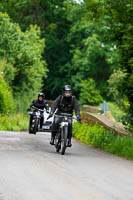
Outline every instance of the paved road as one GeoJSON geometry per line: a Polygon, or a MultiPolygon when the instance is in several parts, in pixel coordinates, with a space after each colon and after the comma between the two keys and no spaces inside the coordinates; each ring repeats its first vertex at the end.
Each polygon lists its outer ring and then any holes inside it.
{"type": "Polygon", "coordinates": [[[36,135],[29,135],[25,132],[18,133],[12,132],[0,132],[0,200],[133,200],[133,162],[116,157],[110,154],[97,149],[92,148],[80,143],[79,141],[73,140],[73,147],[67,150],[67,154],[63,156],[56,153],[54,147],[49,145],[49,141],[50,137],[49,133],[39,133],[36,135]]]}

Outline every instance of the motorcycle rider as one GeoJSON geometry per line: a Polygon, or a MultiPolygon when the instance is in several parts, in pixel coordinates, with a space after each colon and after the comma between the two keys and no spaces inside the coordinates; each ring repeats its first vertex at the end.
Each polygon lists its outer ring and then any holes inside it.
{"type": "MultiPolygon", "coordinates": [[[[51,107],[51,111],[48,118],[52,117],[56,109],[57,109],[56,114],[64,113],[73,114],[73,110],[75,110],[76,115],[77,119],[77,121],[81,122],[80,115],[80,109],[75,96],[72,96],[72,89],[70,85],[65,85],[63,88],[63,95],[58,96],[55,101],[52,105],[51,107]]],[[[53,121],[52,128],[51,139],[50,144],[53,145],[54,145],[54,142],[55,136],[59,127],[59,125],[62,120],[62,118],[57,116],[55,116],[53,121]]],[[[67,146],[70,147],[72,146],[71,142],[72,134],[72,119],[69,119],[68,124],[68,142],[67,146]]]]}
{"type": "MultiPolygon", "coordinates": [[[[28,111],[30,111],[33,106],[34,110],[36,109],[34,108],[42,109],[42,111],[45,107],[47,113],[49,113],[49,108],[48,104],[45,99],[45,94],[41,92],[38,94],[38,99],[37,100],[33,100],[31,104],[29,106],[27,110],[28,111]]],[[[40,128],[41,130],[42,128],[42,127],[44,119],[43,112],[41,112],[40,128]]],[[[30,118],[30,128],[32,123],[33,117],[33,115],[31,115],[30,118]]]]}

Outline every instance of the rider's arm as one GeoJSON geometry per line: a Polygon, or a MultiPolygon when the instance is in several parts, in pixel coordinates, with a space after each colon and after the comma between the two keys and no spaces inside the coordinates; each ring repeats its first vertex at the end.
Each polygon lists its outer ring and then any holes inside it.
{"type": "Polygon", "coordinates": [[[33,106],[35,105],[35,101],[34,99],[30,105],[29,105],[28,109],[30,110],[32,107],[33,106]]]}
{"type": "Polygon", "coordinates": [[[49,106],[46,100],[45,101],[45,107],[46,111],[49,111],[49,106]]]}
{"type": "Polygon", "coordinates": [[[51,107],[51,113],[54,113],[55,111],[58,107],[60,103],[61,98],[61,94],[60,96],[58,96],[54,102],[51,107]]]}
{"type": "Polygon", "coordinates": [[[80,118],[80,108],[77,101],[76,97],[74,95],[74,108],[76,115],[77,118],[80,118]]]}

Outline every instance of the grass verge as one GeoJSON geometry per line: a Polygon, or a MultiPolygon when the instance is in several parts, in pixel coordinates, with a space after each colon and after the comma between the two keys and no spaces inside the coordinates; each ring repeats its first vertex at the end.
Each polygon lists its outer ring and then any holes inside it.
{"type": "Polygon", "coordinates": [[[29,121],[28,117],[21,113],[19,113],[15,114],[6,116],[0,115],[0,130],[13,131],[19,131],[26,130],[28,129],[28,125],[29,121]]]}
{"type": "Polygon", "coordinates": [[[110,132],[106,130],[102,126],[98,125],[91,126],[85,123],[81,124],[75,123],[73,125],[73,136],[78,139],[82,142],[86,144],[89,144],[95,147],[103,149],[116,155],[124,157],[129,159],[133,159],[133,137],[127,136],[117,136],[112,132],[110,132]]]}

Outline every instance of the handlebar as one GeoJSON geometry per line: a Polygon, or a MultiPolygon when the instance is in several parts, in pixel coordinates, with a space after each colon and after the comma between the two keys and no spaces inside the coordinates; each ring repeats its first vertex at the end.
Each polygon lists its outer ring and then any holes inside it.
{"type": "Polygon", "coordinates": [[[34,106],[33,106],[30,108],[36,109],[36,110],[44,112],[44,110],[42,109],[40,109],[34,106]]]}
{"type": "Polygon", "coordinates": [[[77,120],[77,118],[73,117],[72,114],[62,113],[60,114],[55,114],[55,116],[62,117],[66,117],[77,120]]]}
{"type": "MultiPolygon", "coordinates": [[[[77,118],[73,117],[72,114],[64,113],[60,113],[60,115],[58,114],[54,114],[55,116],[62,117],[67,117],[73,119],[75,119],[77,122],[77,118]]],[[[47,120],[52,117],[53,116],[49,116],[47,119],[47,120]]],[[[81,124],[81,120],[79,123],[81,124]]]]}
{"type": "MultiPolygon", "coordinates": [[[[64,116],[72,117],[72,114],[66,113],[61,113],[58,115],[64,116]]],[[[55,114],[57,115],[59,114],[55,114]]]]}

